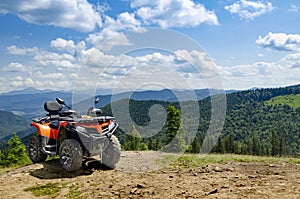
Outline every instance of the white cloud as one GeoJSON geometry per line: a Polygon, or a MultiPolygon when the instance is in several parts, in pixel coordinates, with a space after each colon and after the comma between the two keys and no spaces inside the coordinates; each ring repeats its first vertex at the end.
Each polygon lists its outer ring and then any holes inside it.
{"type": "Polygon", "coordinates": [[[206,52],[202,51],[198,51],[194,50],[193,51],[181,50],[177,50],[179,51],[175,51],[176,57],[177,55],[177,60],[184,60],[186,63],[179,69],[182,71],[197,73],[202,73],[200,74],[207,77],[215,73],[216,67],[216,66],[212,59],[208,56],[206,52]]]}
{"type": "Polygon", "coordinates": [[[39,49],[35,47],[31,48],[20,48],[14,45],[10,46],[9,47],[8,45],[7,50],[9,54],[20,55],[28,55],[28,54],[32,55],[38,53],[39,49]]]}
{"type": "Polygon", "coordinates": [[[185,26],[191,27],[196,26],[203,23],[206,23],[210,25],[219,25],[217,17],[214,12],[215,11],[210,11],[205,8],[204,5],[195,3],[190,0],[155,0],[151,1],[147,0],[134,0],[131,4],[131,8],[136,8],[136,15],[142,19],[146,24],[157,24],[162,27],[187,27],[185,26]]]}
{"type": "Polygon", "coordinates": [[[64,48],[70,49],[71,47],[71,49],[75,48],[75,46],[74,41],[70,40],[66,40],[61,38],[58,38],[52,41],[51,42],[50,46],[53,47],[60,49],[66,49],[64,48]]]}
{"type": "Polygon", "coordinates": [[[258,53],[257,56],[260,57],[264,57],[265,55],[261,53],[258,53]]]}
{"type": "Polygon", "coordinates": [[[57,49],[61,51],[65,51],[74,55],[74,54],[76,51],[80,52],[85,49],[86,49],[86,45],[84,41],[82,41],[77,44],[75,44],[73,40],[66,40],[62,38],[58,38],[56,39],[51,41],[50,46],[57,49]]]}
{"type": "Polygon", "coordinates": [[[117,46],[128,46],[132,45],[125,34],[121,32],[116,31],[106,28],[100,32],[92,34],[90,34],[86,40],[89,43],[93,45],[93,47],[97,48],[104,51],[109,51],[112,47],[117,46]]]}
{"type": "Polygon", "coordinates": [[[61,73],[42,73],[41,71],[37,71],[32,75],[39,78],[40,79],[53,79],[62,80],[64,77],[65,79],[65,75],[61,73]]]}
{"type": "Polygon", "coordinates": [[[102,23],[100,15],[98,11],[86,0],[71,0],[73,1],[65,0],[25,0],[15,0],[13,3],[9,0],[2,0],[0,3],[0,13],[4,14],[11,13],[16,15],[20,18],[27,22],[37,24],[47,25],[51,25],[66,28],[71,28],[79,31],[86,32],[93,31],[96,26],[102,27],[102,23]]]}
{"type": "Polygon", "coordinates": [[[281,64],[273,62],[256,62],[252,64],[243,65],[227,66],[218,66],[218,70],[222,78],[223,83],[225,88],[230,89],[228,88],[241,89],[245,89],[253,87],[275,87],[294,84],[299,84],[299,78],[295,78],[300,76],[300,70],[296,68],[286,67],[281,64]]]}
{"type": "MultiPolygon", "coordinates": [[[[30,87],[34,87],[38,89],[41,89],[50,88],[54,90],[64,90],[72,88],[73,83],[73,79],[65,77],[65,75],[62,79],[59,75],[55,73],[51,73],[47,75],[45,74],[41,77],[37,76],[40,75],[38,71],[34,77],[21,77],[19,76],[10,78],[6,78],[2,81],[7,83],[8,85],[14,89],[22,89],[30,87]],[[54,75],[54,77],[52,76],[50,75],[54,75]]],[[[0,89],[0,90],[5,91],[6,91],[5,87],[0,89]]]]}
{"type": "Polygon", "coordinates": [[[277,33],[273,33],[269,32],[266,36],[263,37],[261,36],[256,40],[256,44],[261,47],[265,48],[269,48],[281,51],[299,51],[300,49],[300,36],[299,34],[295,34],[277,33]]]}
{"type": "Polygon", "coordinates": [[[92,67],[98,67],[103,68],[109,65],[110,63],[115,57],[111,55],[107,55],[103,52],[100,50],[96,48],[92,48],[83,52],[83,57],[82,64],[92,67]]]}
{"type": "Polygon", "coordinates": [[[300,6],[298,6],[291,4],[293,5],[290,5],[289,11],[292,12],[298,12],[300,10],[300,6]]]}
{"type": "Polygon", "coordinates": [[[296,54],[291,54],[287,55],[280,60],[280,61],[282,64],[283,65],[286,67],[296,68],[300,68],[300,53],[294,53],[296,54]]]}
{"type": "Polygon", "coordinates": [[[57,67],[58,70],[65,69],[72,69],[77,68],[77,65],[73,63],[76,60],[72,55],[64,53],[62,54],[52,52],[48,52],[44,51],[45,52],[41,52],[34,57],[34,60],[40,65],[45,66],[49,66],[57,67]]]}
{"type": "Polygon", "coordinates": [[[25,72],[26,70],[26,69],[21,63],[17,63],[13,62],[14,63],[11,63],[8,65],[2,68],[2,71],[5,72],[25,72]]]}
{"type": "Polygon", "coordinates": [[[77,82],[80,82],[77,89],[84,89],[83,84],[88,89],[92,90],[95,86],[95,82],[103,88],[121,88],[127,90],[134,89],[138,86],[144,86],[148,84],[166,85],[170,88],[186,89],[186,85],[182,85],[182,81],[188,82],[198,88],[200,88],[199,84],[203,85],[203,76],[208,77],[207,75],[211,70],[211,64],[208,59],[206,54],[198,51],[188,51],[176,52],[176,54],[167,54],[160,52],[145,53],[145,55],[133,56],[123,54],[119,56],[109,55],[98,49],[93,48],[84,52],[83,57],[85,57],[82,63],[82,67],[79,72],[77,82]],[[193,63],[201,65],[201,71],[196,71],[192,64],[185,60],[182,55],[184,53],[188,55],[193,63]]]}
{"type": "Polygon", "coordinates": [[[264,3],[260,1],[253,1],[245,0],[241,0],[231,5],[228,5],[224,7],[227,10],[232,14],[237,14],[240,18],[241,19],[252,20],[255,18],[265,14],[272,11],[274,8],[271,2],[268,2],[264,3]]]}
{"type": "Polygon", "coordinates": [[[132,13],[124,12],[120,14],[119,14],[116,20],[106,15],[105,18],[105,20],[104,27],[110,30],[118,31],[125,30],[130,30],[132,31],[137,30],[141,28],[141,23],[140,21],[136,19],[135,13],[132,13]]]}

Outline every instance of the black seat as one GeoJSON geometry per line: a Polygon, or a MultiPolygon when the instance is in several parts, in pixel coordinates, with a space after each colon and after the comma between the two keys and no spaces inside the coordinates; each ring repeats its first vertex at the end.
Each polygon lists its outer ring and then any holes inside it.
{"type": "Polygon", "coordinates": [[[49,114],[50,115],[57,115],[60,113],[58,112],[62,110],[62,105],[55,101],[49,101],[44,104],[44,108],[49,114]]]}

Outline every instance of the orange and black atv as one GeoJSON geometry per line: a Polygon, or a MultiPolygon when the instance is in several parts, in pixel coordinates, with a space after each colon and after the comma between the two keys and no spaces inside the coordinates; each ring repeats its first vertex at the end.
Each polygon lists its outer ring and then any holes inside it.
{"type": "MultiPolygon", "coordinates": [[[[117,137],[113,134],[118,127],[118,125],[112,116],[101,116],[101,110],[91,107],[86,116],[80,116],[68,107],[62,99],[56,97],[56,101],[49,101],[44,104],[44,108],[48,113],[46,117],[32,120],[31,125],[35,127],[38,132],[30,140],[28,150],[28,154],[32,162],[36,163],[45,161],[48,155],[52,156],[59,155],[62,167],[67,171],[73,171],[78,170],[81,166],[84,158],[99,155],[102,164],[110,168],[115,168],[116,163],[119,161],[121,148],[117,137]],[[63,105],[69,109],[67,110],[63,110],[63,105]]],[[[94,102],[97,103],[98,99],[94,102]]]]}

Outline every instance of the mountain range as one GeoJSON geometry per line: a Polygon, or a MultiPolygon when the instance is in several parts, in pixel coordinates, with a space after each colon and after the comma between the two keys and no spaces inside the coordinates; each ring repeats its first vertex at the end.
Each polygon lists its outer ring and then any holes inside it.
{"type": "MultiPolygon", "coordinates": [[[[28,89],[14,91],[7,93],[0,94],[0,110],[11,112],[15,114],[23,117],[29,120],[34,117],[38,117],[44,114],[43,104],[47,101],[53,101],[57,97],[62,98],[67,104],[71,104],[74,97],[71,92],[66,92],[46,90],[39,90],[32,88],[26,88],[28,89]]],[[[145,91],[127,92],[111,95],[113,94],[103,95],[97,95],[96,97],[100,98],[100,102],[97,106],[101,107],[111,103],[111,102],[127,98],[137,100],[152,100],[174,102],[178,101],[199,100],[203,99],[211,95],[214,95],[224,91],[213,89],[199,89],[194,91],[186,90],[175,90],[163,89],[165,90],[153,91],[145,91]]],[[[73,104],[76,110],[78,109],[86,111],[92,104],[89,103],[95,100],[85,94],[79,94],[83,100],[77,103],[73,104]]],[[[234,90],[229,90],[225,93],[230,93],[234,92],[234,90]]]]}
{"type": "MultiPolygon", "coordinates": [[[[44,116],[46,112],[44,110],[43,106],[46,101],[53,101],[57,97],[62,98],[67,104],[71,104],[74,97],[71,92],[66,92],[47,90],[40,90],[33,88],[26,88],[28,89],[12,91],[7,93],[0,94],[0,116],[0,138],[1,139],[17,131],[19,136],[26,136],[27,134],[32,132],[32,130],[28,130],[30,119],[44,116]]],[[[200,89],[192,91],[190,90],[175,90],[163,89],[165,90],[152,91],[154,90],[143,91],[127,92],[115,94],[100,95],[94,96],[100,98],[100,102],[96,107],[103,107],[109,104],[113,101],[121,100],[126,98],[136,100],[152,100],[168,102],[172,102],[194,100],[200,100],[212,95],[220,93],[225,91],[213,89],[200,89]]],[[[88,108],[93,105],[94,97],[89,97],[85,94],[80,94],[82,99],[86,99],[72,105],[74,109],[82,113],[85,113],[88,108]]],[[[225,93],[231,93],[235,90],[229,90],[225,93]]],[[[99,89],[97,93],[101,92],[99,89]]]]}

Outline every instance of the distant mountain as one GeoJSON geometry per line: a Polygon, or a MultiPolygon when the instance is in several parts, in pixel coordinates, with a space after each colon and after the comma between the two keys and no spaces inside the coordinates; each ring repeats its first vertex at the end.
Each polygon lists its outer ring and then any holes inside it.
{"type": "Polygon", "coordinates": [[[29,122],[25,119],[10,112],[2,111],[0,109],[0,139],[1,139],[15,132],[24,131],[28,129],[29,127],[29,122]]]}
{"type": "MultiPolygon", "coordinates": [[[[16,94],[13,92],[8,93],[10,94],[1,94],[0,97],[0,109],[7,111],[12,112],[15,114],[25,117],[28,119],[39,116],[45,113],[43,106],[46,101],[53,100],[57,97],[63,98],[67,102],[71,102],[72,100],[72,95],[71,93],[55,91],[47,92],[41,91],[43,92],[24,94],[27,91],[21,92],[23,91],[19,91],[15,93],[22,93],[20,94],[16,94]]],[[[38,91],[30,89],[31,93],[33,91],[38,91]]]]}
{"type": "MultiPolygon", "coordinates": [[[[43,108],[43,105],[46,101],[53,100],[57,97],[64,99],[66,103],[71,104],[72,102],[72,97],[74,97],[71,92],[66,92],[46,90],[38,90],[34,88],[26,88],[28,89],[12,91],[8,93],[0,94],[0,110],[8,111],[26,118],[29,119],[42,116],[45,112],[43,108]]],[[[115,101],[128,98],[136,100],[154,100],[168,102],[172,102],[194,100],[200,100],[209,96],[214,95],[222,91],[213,89],[209,90],[208,89],[188,90],[175,90],[163,89],[165,90],[153,91],[145,91],[127,92],[111,95],[112,94],[104,95],[98,95],[100,102],[97,106],[102,107],[115,101]]],[[[75,110],[80,110],[85,111],[92,105],[93,99],[90,98],[77,103],[74,106],[75,110]]],[[[81,94],[83,99],[87,98],[85,94],[81,94]]],[[[231,90],[230,91],[226,91],[226,93],[231,93],[236,91],[231,90]]]]}
{"type": "MultiPolygon", "coordinates": [[[[198,101],[213,95],[223,93],[229,94],[238,91],[234,90],[228,90],[226,91],[214,89],[207,89],[185,90],[176,90],[164,89],[155,91],[151,90],[143,91],[127,92],[111,95],[97,95],[96,97],[100,98],[100,103],[96,107],[103,107],[109,104],[114,101],[118,101],[124,99],[130,99],[139,101],[142,100],[151,100],[167,102],[180,102],[194,100],[198,101]]],[[[73,105],[77,111],[78,110],[85,111],[92,105],[93,99],[90,98],[73,105]]]]}
{"type": "Polygon", "coordinates": [[[16,90],[9,92],[1,94],[2,95],[15,95],[28,94],[32,94],[47,93],[52,92],[53,91],[49,89],[45,90],[39,90],[35,88],[31,87],[21,90],[16,90]]]}

